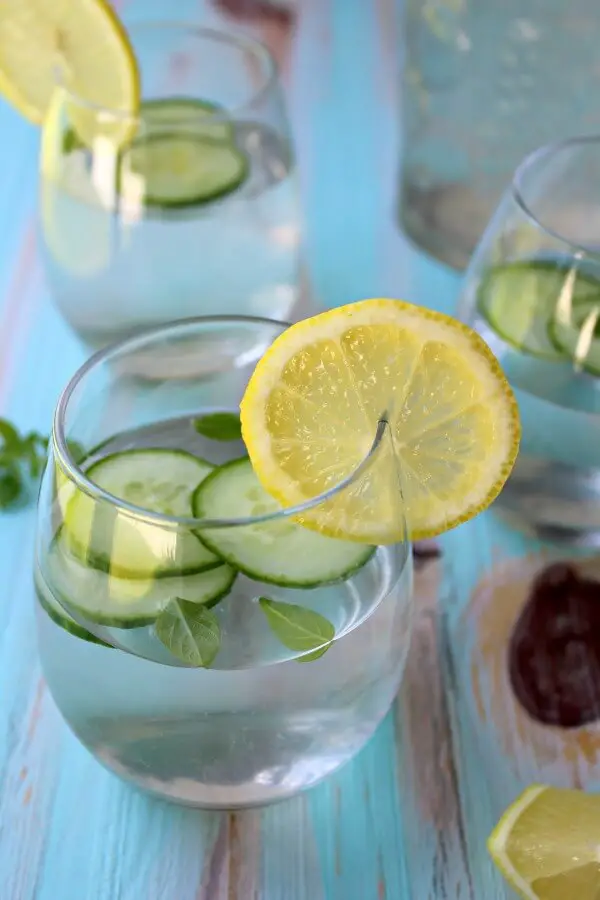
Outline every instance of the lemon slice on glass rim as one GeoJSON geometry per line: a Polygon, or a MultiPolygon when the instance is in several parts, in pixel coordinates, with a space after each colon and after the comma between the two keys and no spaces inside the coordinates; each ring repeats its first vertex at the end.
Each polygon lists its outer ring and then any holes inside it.
{"type": "Polygon", "coordinates": [[[116,14],[106,0],[8,0],[0,16],[0,92],[24,117],[37,124],[43,123],[58,81],[75,98],[68,109],[80,139],[89,144],[101,133],[117,144],[125,143],[135,128],[135,114],[139,106],[140,84],[136,58],[126,33],[116,14]]]}
{"type": "Polygon", "coordinates": [[[514,464],[518,450],[520,427],[516,401],[502,370],[486,343],[471,329],[446,315],[396,300],[372,299],[337,308],[293,325],[278,337],[256,366],[240,406],[243,436],[253,467],[264,488],[285,507],[298,505],[336,486],[351,475],[368,453],[382,417],[389,422],[393,449],[352,486],[297,517],[303,525],[331,536],[368,543],[391,543],[404,537],[404,524],[395,524],[389,514],[388,490],[394,476],[384,468],[396,466],[400,474],[402,499],[411,540],[434,536],[464,522],[486,508],[499,493],[514,464]]]}

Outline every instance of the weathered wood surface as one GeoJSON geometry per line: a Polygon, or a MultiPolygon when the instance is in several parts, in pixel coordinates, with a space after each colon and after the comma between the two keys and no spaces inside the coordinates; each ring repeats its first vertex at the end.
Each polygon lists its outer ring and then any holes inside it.
{"type": "MultiPolygon", "coordinates": [[[[443,540],[443,558],[423,562],[416,577],[417,622],[405,683],[393,711],[360,756],[315,791],[267,810],[240,814],[206,814],[170,806],[134,792],[100,768],[65,728],[45,688],[38,663],[32,612],[31,562],[34,514],[30,508],[0,516],[0,570],[4,587],[0,601],[0,899],[9,900],[471,900],[509,897],[487,860],[483,842],[500,807],[537,774],[560,781],[592,782],[597,746],[593,730],[578,740],[537,732],[517,712],[505,682],[502,640],[524,596],[511,588],[514,580],[529,578],[541,549],[510,533],[489,514],[443,540]]],[[[301,174],[307,275],[314,307],[330,306],[369,296],[402,296],[446,311],[453,308],[457,279],[409,248],[393,224],[398,138],[399,11],[392,0],[297,0],[285,11],[274,9],[275,0],[178,0],[176,15],[246,28],[261,36],[275,52],[284,75],[301,174]]],[[[84,356],[51,306],[36,254],[36,180],[38,132],[0,103],[0,414],[47,432],[58,392],[84,356]]],[[[166,0],[123,0],[119,5],[125,16],[174,15],[166,0]]]]}

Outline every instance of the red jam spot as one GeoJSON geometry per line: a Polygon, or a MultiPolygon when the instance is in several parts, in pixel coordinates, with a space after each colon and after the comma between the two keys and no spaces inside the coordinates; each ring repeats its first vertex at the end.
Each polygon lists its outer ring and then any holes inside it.
{"type": "Polygon", "coordinates": [[[582,576],[569,564],[557,563],[543,570],[533,582],[528,600],[514,628],[509,645],[509,676],[513,690],[518,700],[532,718],[544,724],[569,728],[581,727],[600,718],[600,583],[582,576]]]}

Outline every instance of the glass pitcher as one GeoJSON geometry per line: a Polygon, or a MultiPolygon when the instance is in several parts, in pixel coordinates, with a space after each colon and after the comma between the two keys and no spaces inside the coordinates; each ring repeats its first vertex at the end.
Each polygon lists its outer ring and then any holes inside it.
{"type": "Polygon", "coordinates": [[[600,131],[600,107],[596,99],[600,82],[600,57],[598,53],[599,5],[589,0],[473,0],[406,0],[403,33],[405,48],[402,115],[403,141],[399,213],[401,227],[416,244],[438,259],[458,269],[464,268],[519,161],[535,147],[562,137],[600,131]]]}

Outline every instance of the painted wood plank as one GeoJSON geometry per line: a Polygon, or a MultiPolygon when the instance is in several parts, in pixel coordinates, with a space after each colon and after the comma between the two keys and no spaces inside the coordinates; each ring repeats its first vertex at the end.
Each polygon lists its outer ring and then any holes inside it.
{"type": "MultiPolygon", "coordinates": [[[[68,732],[40,681],[32,619],[32,595],[29,574],[34,518],[31,509],[0,517],[0,565],[5,589],[0,603],[0,877],[7,900],[293,900],[409,900],[409,871],[401,851],[414,826],[405,775],[411,771],[405,752],[397,747],[421,677],[417,661],[396,711],[353,762],[310,794],[261,812],[230,815],[203,813],[171,806],[137,793],[100,768],[68,732]]],[[[398,291],[411,284],[411,262],[398,264],[398,238],[392,218],[394,154],[386,136],[394,130],[393,84],[385,85],[382,40],[393,57],[389,26],[365,4],[336,0],[297,0],[298,18],[293,36],[280,20],[240,22],[240,27],[256,29],[283,61],[302,178],[309,268],[320,304],[331,305],[371,294],[394,293],[399,270],[398,291]]],[[[2,143],[6,161],[0,173],[11,172],[12,212],[0,208],[0,338],[7,352],[0,356],[0,410],[25,426],[47,430],[57,394],[84,355],[55,312],[32,258],[37,134],[2,107],[0,126],[12,139],[2,143]]],[[[177,13],[217,24],[224,14],[212,4],[191,0],[179,0],[177,13]]],[[[120,7],[128,18],[172,12],[162,0],[132,0],[120,7]]]]}
{"type": "Polygon", "coordinates": [[[438,622],[441,589],[443,574],[441,561],[435,560],[423,564],[416,577],[415,594],[417,607],[413,638],[404,683],[397,700],[395,712],[399,776],[404,827],[403,844],[410,886],[410,896],[420,900],[476,900],[469,872],[459,797],[459,789],[442,658],[438,622]]]}
{"type": "Polygon", "coordinates": [[[439,638],[445,670],[445,698],[449,713],[458,789],[455,813],[462,830],[469,883],[473,885],[474,896],[502,900],[514,897],[492,864],[485,847],[485,840],[505,808],[525,788],[536,781],[597,791],[600,783],[600,729],[596,721],[581,728],[566,729],[537,722],[521,706],[510,684],[508,672],[508,646],[516,620],[528,599],[534,577],[552,561],[569,560],[600,581],[600,562],[595,552],[553,547],[525,537],[508,527],[498,515],[491,511],[444,537],[445,579],[439,638]]]}

